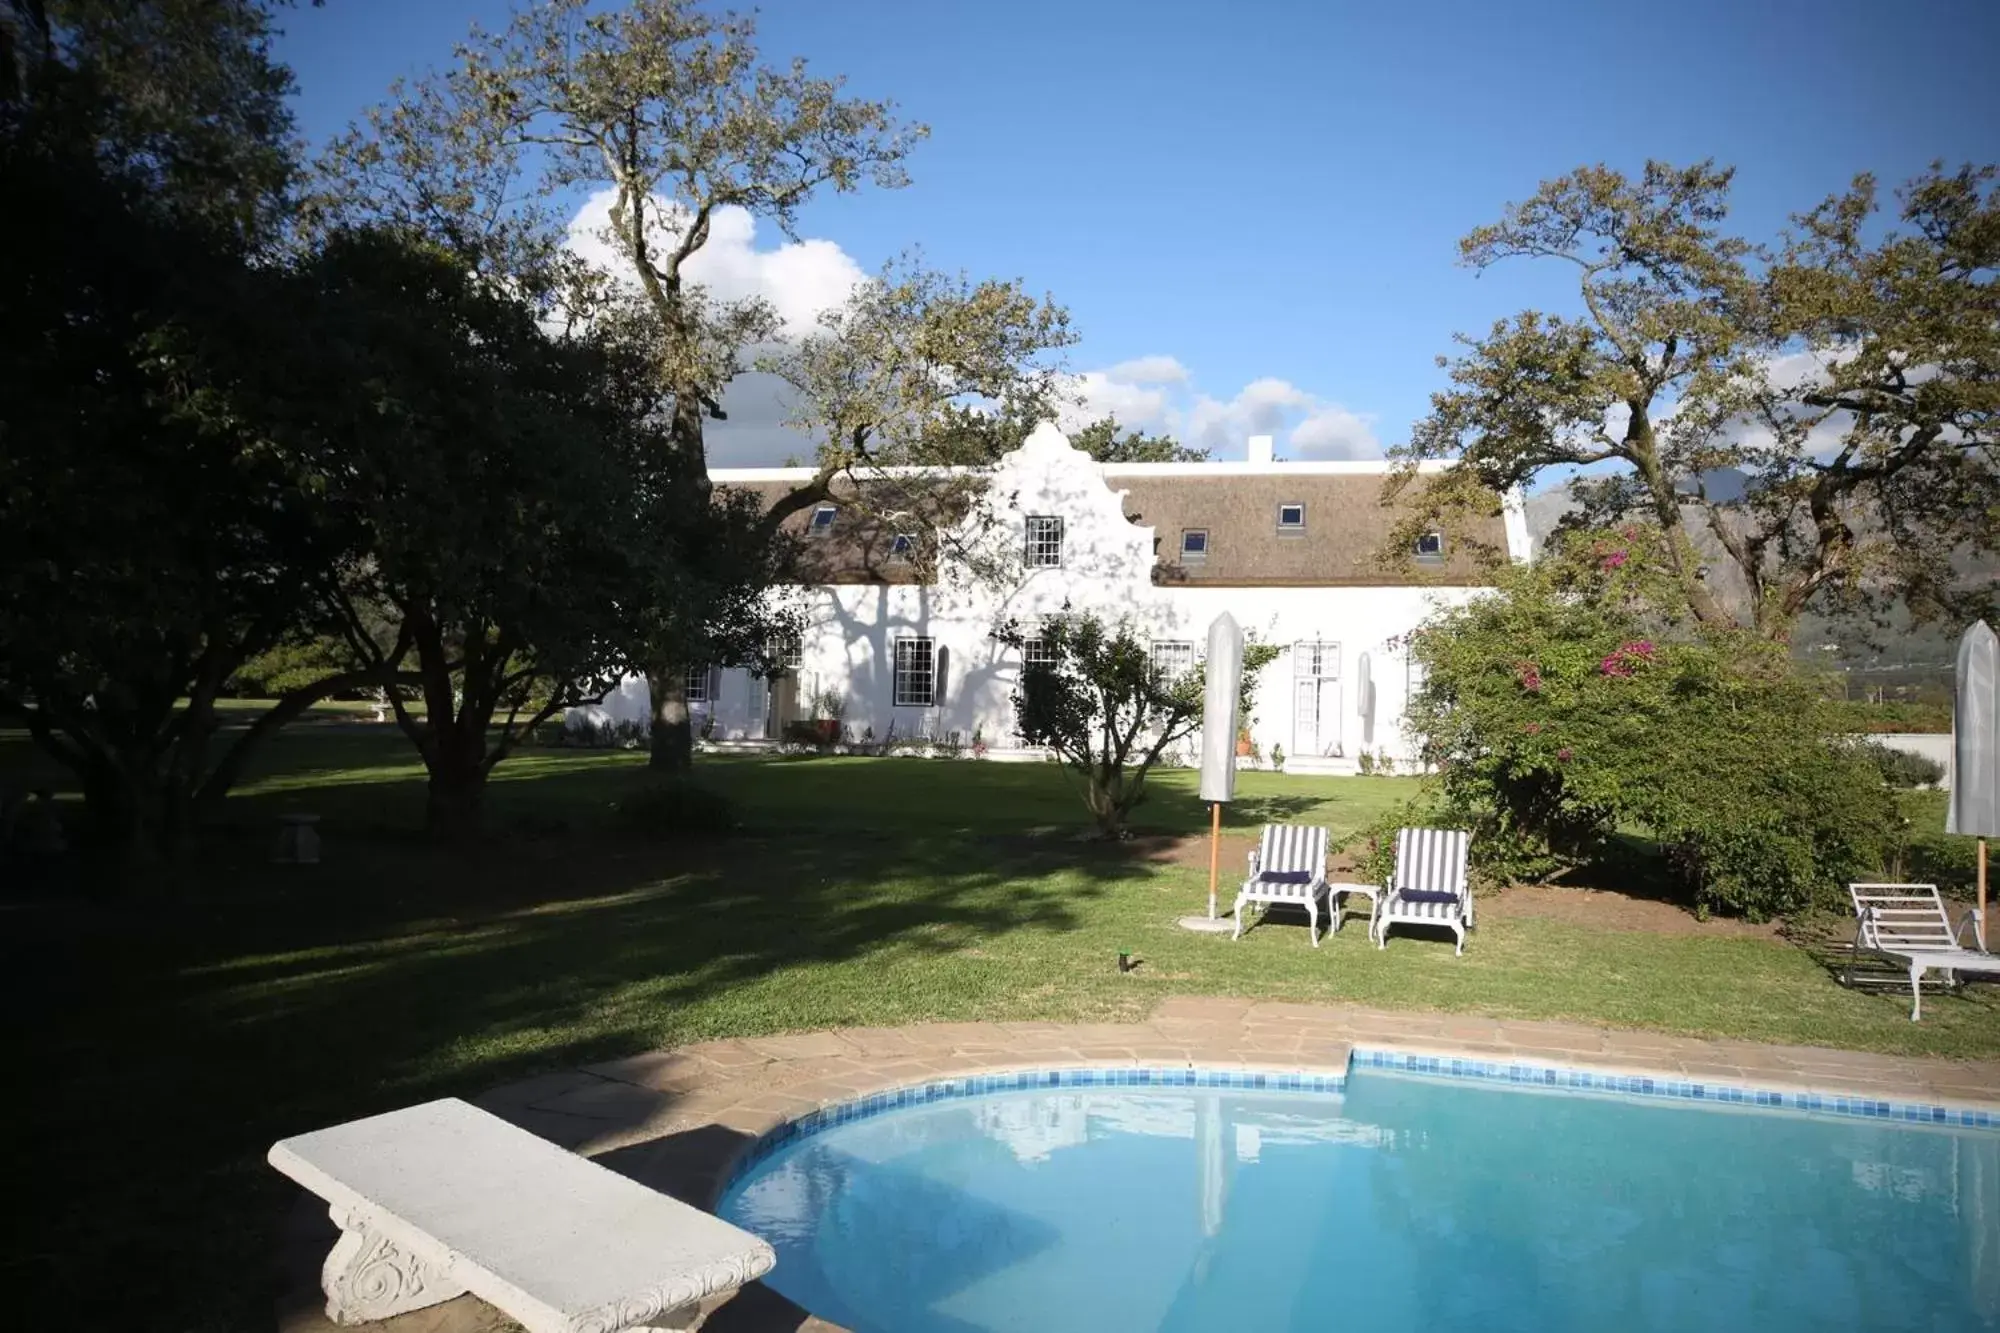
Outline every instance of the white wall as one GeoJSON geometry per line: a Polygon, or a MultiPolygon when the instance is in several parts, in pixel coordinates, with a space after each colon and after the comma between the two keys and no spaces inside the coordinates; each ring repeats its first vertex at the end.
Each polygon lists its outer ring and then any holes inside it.
{"type": "Polygon", "coordinates": [[[1946,772],[1937,785],[1941,788],[1949,789],[1951,768],[1953,761],[1953,736],[1948,733],[1877,733],[1858,738],[1881,744],[1888,748],[1918,755],[1937,763],[1945,768],[1946,772]]]}
{"type": "MultiPolygon", "coordinates": [[[[947,736],[969,742],[976,730],[994,748],[1015,745],[1012,693],[1019,675],[1018,655],[992,638],[994,625],[1012,619],[1025,625],[1065,607],[1131,623],[1147,639],[1188,641],[1200,655],[1212,620],[1227,609],[1251,637],[1286,649],[1260,676],[1251,735],[1266,755],[1275,745],[1302,759],[1296,642],[1338,644],[1322,658],[1335,677],[1311,691],[1323,714],[1317,751],[1352,758],[1363,749],[1410,757],[1400,724],[1408,685],[1407,658],[1390,641],[1409,632],[1437,605],[1461,603],[1479,590],[1408,587],[1213,587],[1153,585],[1154,529],[1129,522],[1117,485],[1052,427],[1044,427],[994,469],[987,510],[971,515],[956,538],[981,566],[1005,571],[999,579],[973,577],[964,567],[947,563],[934,585],[826,586],[808,593],[798,696],[802,706],[816,687],[841,691],[844,725],[852,733],[947,736]],[[938,651],[940,685],[936,707],[922,709],[893,706],[892,641],[903,636],[932,638],[938,651]],[[1021,549],[1025,518],[1035,514],[1060,515],[1066,524],[1061,568],[1022,569],[1021,549]],[[1375,701],[1372,729],[1364,715],[1357,668],[1362,654],[1369,656],[1375,701]]],[[[766,738],[764,685],[742,670],[725,670],[714,703],[696,710],[714,716],[716,739],[766,738]]],[[[585,715],[642,718],[647,714],[645,682],[637,680],[585,715]]]]}

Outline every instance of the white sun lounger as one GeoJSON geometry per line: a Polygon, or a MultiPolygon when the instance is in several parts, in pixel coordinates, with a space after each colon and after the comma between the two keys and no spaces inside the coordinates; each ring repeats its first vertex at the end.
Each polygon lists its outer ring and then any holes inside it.
{"type": "Polygon", "coordinates": [[[1329,894],[1325,873],[1329,835],[1325,827],[1265,825],[1258,846],[1248,857],[1248,876],[1234,903],[1235,929],[1231,938],[1240,938],[1243,927],[1243,912],[1247,903],[1302,905],[1307,910],[1313,946],[1317,948],[1320,907],[1329,894]]]}
{"type": "Polygon", "coordinates": [[[1466,931],[1473,926],[1474,906],[1467,875],[1470,832],[1460,830],[1405,828],[1398,831],[1394,866],[1386,883],[1379,910],[1372,914],[1371,933],[1379,948],[1386,948],[1386,931],[1394,924],[1436,927],[1451,930],[1456,938],[1456,954],[1463,955],[1466,931]]]}
{"type": "MultiPolygon", "coordinates": [[[[1870,884],[1849,884],[1849,891],[1857,916],[1857,929],[1843,982],[1852,986],[1854,962],[1864,953],[1891,957],[1907,965],[1913,997],[1911,1021],[1920,1020],[1922,974],[1930,969],[1944,972],[1946,983],[1956,985],[1958,971],[2000,972],[2000,955],[1962,948],[1952,928],[1935,884],[1870,884]]],[[[1971,923],[1970,915],[1960,928],[1971,923]]]]}

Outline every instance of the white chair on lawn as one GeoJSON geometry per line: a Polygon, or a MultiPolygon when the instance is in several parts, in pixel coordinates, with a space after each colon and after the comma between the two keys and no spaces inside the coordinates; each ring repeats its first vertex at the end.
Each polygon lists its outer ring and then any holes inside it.
{"type": "Polygon", "coordinates": [[[1969,913],[1955,934],[1934,884],[1849,884],[1849,891],[1857,917],[1857,929],[1843,983],[1852,987],[1854,962],[1864,953],[1892,958],[1907,966],[1913,995],[1912,1022],[1920,1019],[1922,973],[1934,969],[1944,972],[1947,985],[1956,985],[1958,971],[2000,972],[2000,955],[1962,948],[1959,939],[1973,919],[1969,913]]]}
{"type": "Polygon", "coordinates": [[[1303,906],[1308,913],[1312,942],[1317,948],[1320,911],[1329,894],[1325,871],[1329,833],[1325,827],[1266,825],[1262,831],[1258,848],[1249,854],[1249,874],[1234,903],[1235,929],[1231,938],[1241,938],[1244,908],[1248,904],[1290,904],[1303,906]]]}
{"type": "Polygon", "coordinates": [[[1469,831],[1404,827],[1397,835],[1395,860],[1378,909],[1371,917],[1371,936],[1380,948],[1386,948],[1386,932],[1394,923],[1451,929],[1457,940],[1456,954],[1463,955],[1466,931],[1473,926],[1474,906],[1467,875],[1469,831]]]}

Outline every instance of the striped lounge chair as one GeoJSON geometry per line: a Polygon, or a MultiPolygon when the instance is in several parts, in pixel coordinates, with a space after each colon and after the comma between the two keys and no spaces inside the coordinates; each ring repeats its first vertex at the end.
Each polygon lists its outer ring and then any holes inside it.
{"type": "Polygon", "coordinates": [[[1466,931],[1473,926],[1474,905],[1467,878],[1469,831],[1404,827],[1398,832],[1394,867],[1385,885],[1380,905],[1371,918],[1371,933],[1379,948],[1385,948],[1389,926],[1399,924],[1449,929],[1456,936],[1458,954],[1463,954],[1466,931]]]}
{"type": "Polygon", "coordinates": [[[1232,938],[1240,938],[1244,926],[1243,915],[1246,904],[1297,904],[1307,909],[1313,947],[1319,945],[1318,922],[1329,891],[1325,873],[1329,835],[1325,827],[1266,825],[1262,831],[1258,848],[1249,854],[1248,876],[1234,903],[1235,928],[1232,938]]]}

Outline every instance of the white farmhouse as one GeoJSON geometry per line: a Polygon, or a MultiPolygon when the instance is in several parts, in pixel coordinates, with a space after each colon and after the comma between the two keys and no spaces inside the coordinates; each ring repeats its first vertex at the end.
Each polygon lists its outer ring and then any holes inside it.
{"type": "MultiPolygon", "coordinates": [[[[1525,561],[1530,541],[1519,494],[1508,494],[1497,515],[1461,537],[1430,536],[1389,564],[1379,559],[1395,519],[1381,501],[1385,462],[1275,462],[1269,437],[1253,437],[1246,462],[1099,464],[1046,424],[988,471],[955,475],[984,486],[950,541],[899,529],[893,506],[833,502],[795,514],[785,524],[803,546],[805,631],[784,653],[788,670],[767,680],[743,668],[691,672],[688,686],[698,729],[715,742],[776,741],[787,723],[822,715],[814,700],[834,697],[847,739],[921,736],[984,743],[996,758],[1018,748],[1012,700],[1023,653],[995,640],[994,626],[1011,621],[1031,632],[1036,618],[1068,607],[1132,622],[1164,669],[1184,668],[1199,658],[1210,622],[1227,609],[1252,638],[1285,649],[1261,674],[1251,731],[1260,755],[1282,746],[1288,771],[1353,772],[1362,752],[1406,762],[1411,752],[1400,725],[1412,670],[1399,642],[1435,605],[1462,602],[1492,579],[1468,548],[1475,542],[1525,561]]],[[[713,484],[776,498],[813,477],[807,468],[714,469],[713,484]]],[[[585,716],[618,720],[646,717],[646,683],[634,678],[585,716]]]]}

